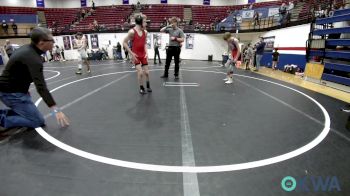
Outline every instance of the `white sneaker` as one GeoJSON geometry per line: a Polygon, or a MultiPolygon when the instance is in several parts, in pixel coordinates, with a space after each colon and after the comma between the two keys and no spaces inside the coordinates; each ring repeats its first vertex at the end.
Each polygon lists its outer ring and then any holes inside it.
{"type": "Polygon", "coordinates": [[[226,84],[232,84],[233,83],[233,79],[232,78],[228,79],[225,83],[226,84]]]}
{"type": "Polygon", "coordinates": [[[227,81],[230,79],[227,77],[222,80],[227,81]]]}

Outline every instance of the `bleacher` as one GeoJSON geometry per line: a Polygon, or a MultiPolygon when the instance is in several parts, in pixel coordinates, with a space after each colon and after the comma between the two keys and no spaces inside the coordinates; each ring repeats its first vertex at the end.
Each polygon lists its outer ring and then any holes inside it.
{"type": "Polygon", "coordinates": [[[91,25],[95,20],[97,21],[99,25],[103,25],[104,26],[109,30],[115,30],[116,26],[121,25],[126,21],[127,17],[131,14],[132,10],[131,6],[127,5],[122,5],[124,6],[115,6],[117,7],[106,6],[96,7],[95,11],[92,15],[88,16],[84,19],[77,25],[70,30],[75,31],[90,31],[92,30],[88,28],[90,23],[91,25]]]}
{"type": "MultiPolygon", "coordinates": [[[[194,25],[196,23],[208,25],[214,22],[217,17],[220,21],[228,17],[229,13],[236,10],[241,10],[250,6],[248,5],[236,5],[234,6],[192,6],[192,13],[193,21],[194,25]]],[[[280,1],[269,1],[271,2],[254,3],[253,5],[253,9],[259,8],[266,7],[280,6],[283,3],[280,1]]]]}
{"type": "Polygon", "coordinates": [[[334,15],[329,17],[316,19],[311,25],[312,30],[309,37],[308,44],[308,51],[307,51],[309,59],[316,58],[320,59],[324,66],[324,71],[321,79],[325,81],[330,81],[336,83],[345,85],[350,86],[350,49],[349,51],[350,43],[350,39],[346,38],[343,38],[342,34],[346,34],[350,33],[350,26],[346,26],[333,28],[333,23],[341,22],[346,21],[350,21],[350,9],[340,10],[334,11],[334,15]],[[322,43],[320,44],[314,44],[316,43],[322,43]]]}
{"type": "Polygon", "coordinates": [[[62,30],[66,25],[71,24],[71,23],[77,16],[77,12],[81,11],[80,10],[79,8],[68,8],[70,9],[62,8],[47,8],[43,9],[43,8],[39,10],[42,11],[44,11],[47,24],[48,28],[52,28],[52,23],[55,21],[57,23],[58,27],[58,31],[62,30]]]}
{"type": "Polygon", "coordinates": [[[184,6],[182,5],[154,5],[150,6],[145,6],[142,10],[141,8],[141,12],[147,16],[147,20],[148,18],[151,22],[150,27],[152,29],[159,29],[160,25],[164,22],[164,18],[166,18],[168,19],[175,16],[182,19],[184,14],[184,6]]]}
{"type": "Polygon", "coordinates": [[[37,9],[36,8],[20,7],[14,7],[0,6],[0,14],[36,14],[37,9]]]}
{"type": "Polygon", "coordinates": [[[227,17],[231,11],[243,9],[244,5],[238,5],[236,6],[192,6],[192,16],[193,24],[197,23],[207,25],[214,22],[216,18],[220,20],[220,21],[227,17]]]}

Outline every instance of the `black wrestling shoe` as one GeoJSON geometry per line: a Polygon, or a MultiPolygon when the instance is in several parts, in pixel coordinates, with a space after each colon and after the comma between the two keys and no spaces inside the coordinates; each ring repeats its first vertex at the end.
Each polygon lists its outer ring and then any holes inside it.
{"type": "Polygon", "coordinates": [[[146,92],[144,89],[140,89],[139,92],[139,93],[143,95],[147,93],[146,92]]]}

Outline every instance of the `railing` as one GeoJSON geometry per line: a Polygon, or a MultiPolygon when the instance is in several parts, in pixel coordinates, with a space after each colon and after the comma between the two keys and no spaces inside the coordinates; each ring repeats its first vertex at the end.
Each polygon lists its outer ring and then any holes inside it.
{"type": "Polygon", "coordinates": [[[31,31],[36,25],[34,23],[32,27],[18,27],[17,32],[17,34],[14,32],[10,25],[9,26],[8,32],[7,34],[1,29],[0,35],[0,39],[2,37],[21,37],[28,36],[31,31]]]}

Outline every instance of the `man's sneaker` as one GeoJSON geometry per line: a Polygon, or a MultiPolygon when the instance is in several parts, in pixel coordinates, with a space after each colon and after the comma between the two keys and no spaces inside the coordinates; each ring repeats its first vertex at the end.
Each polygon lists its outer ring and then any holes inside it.
{"type": "Polygon", "coordinates": [[[0,144],[4,143],[10,140],[11,137],[15,135],[23,132],[29,129],[26,127],[11,127],[13,128],[8,128],[3,131],[0,132],[0,144]]]}
{"type": "Polygon", "coordinates": [[[79,74],[81,75],[83,73],[80,71],[78,71],[74,73],[79,74]]]}
{"type": "Polygon", "coordinates": [[[141,89],[140,88],[139,93],[143,95],[144,94],[146,94],[146,91],[143,89],[141,89]]]}
{"type": "Polygon", "coordinates": [[[87,69],[87,73],[91,73],[91,72],[90,68],[88,71],[87,69]]]}
{"type": "Polygon", "coordinates": [[[222,80],[227,81],[230,79],[227,77],[222,80]]]}
{"type": "Polygon", "coordinates": [[[179,78],[179,76],[175,76],[175,80],[178,80],[179,78]]]}
{"type": "Polygon", "coordinates": [[[159,78],[168,78],[168,76],[167,75],[163,75],[159,78]]]}
{"type": "Polygon", "coordinates": [[[22,132],[27,130],[29,128],[25,127],[11,127],[13,128],[8,128],[5,130],[1,132],[0,133],[0,134],[4,135],[8,135],[11,136],[22,132]]]}
{"type": "Polygon", "coordinates": [[[348,113],[350,113],[350,105],[348,105],[342,108],[341,107],[341,111],[348,113]]]}
{"type": "Polygon", "coordinates": [[[233,83],[233,79],[232,78],[228,79],[225,83],[226,84],[232,84],[233,83]]]}
{"type": "Polygon", "coordinates": [[[147,88],[147,92],[152,92],[152,89],[151,88],[147,88]]]}

